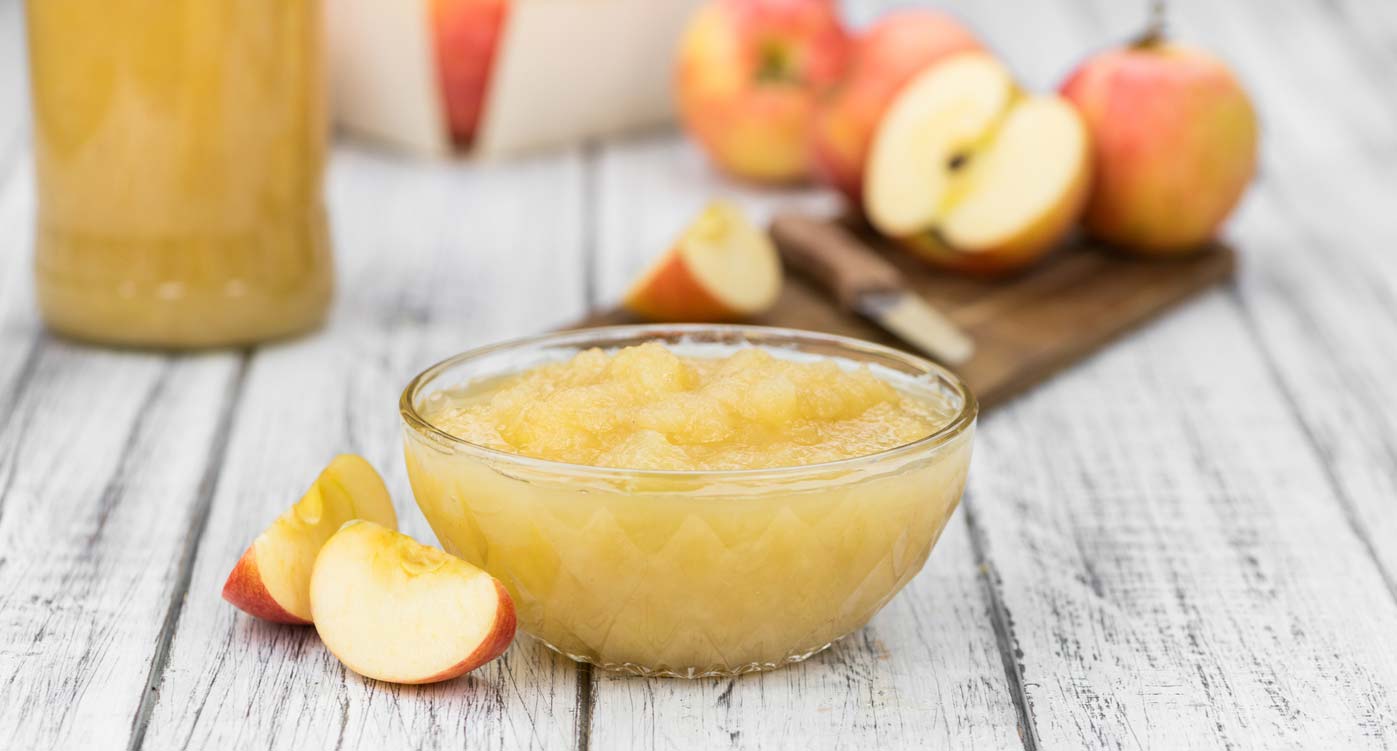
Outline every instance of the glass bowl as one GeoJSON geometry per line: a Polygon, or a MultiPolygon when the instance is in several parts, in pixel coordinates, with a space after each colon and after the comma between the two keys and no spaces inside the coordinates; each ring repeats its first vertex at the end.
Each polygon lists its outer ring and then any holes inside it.
{"type": "Polygon", "coordinates": [[[522,629],[571,659],[634,674],[687,677],[724,676],[777,667],[804,659],[863,625],[919,571],[961,497],[968,471],[977,407],[975,399],[957,376],[934,363],[896,350],[849,338],[780,328],[706,325],[660,325],[599,328],[550,334],[473,350],[436,364],[413,379],[400,398],[408,473],[418,505],[446,550],[488,571],[505,585],[513,598],[522,629]],[[629,470],[568,464],[500,452],[456,438],[422,418],[421,406],[437,392],[566,359],[587,348],[611,350],[657,340],[688,356],[722,356],[742,346],[758,346],[778,357],[801,360],[833,358],[841,365],[862,364],[906,393],[940,396],[956,411],[949,425],[925,438],[875,454],[819,464],[754,470],[696,471],[629,470]]]}

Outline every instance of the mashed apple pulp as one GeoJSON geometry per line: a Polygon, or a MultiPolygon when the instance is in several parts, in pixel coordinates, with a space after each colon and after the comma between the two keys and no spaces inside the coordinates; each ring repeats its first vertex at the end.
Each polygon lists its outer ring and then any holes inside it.
{"type": "Polygon", "coordinates": [[[585,351],[567,361],[420,395],[413,406],[426,423],[459,439],[506,453],[485,452],[410,425],[406,433],[406,459],[416,500],[445,548],[500,578],[514,598],[521,628],[572,658],[642,674],[722,675],[774,667],[809,655],[867,622],[920,568],[960,498],[969,462],[973,426],[968,423],[929,447],[869,456],[928,436],[950,423],[964,405],[944,391],[887,381],[861,366],[844,367],[829,358],[797,361],[783,352],[751,348],[713,359],[680,356],[657,343],[615,352],[585,351]],[[531,465],[513,454],[590,466],[531,465]],[[612,471],[604,467],[695,472],[663,473],[612,471]],[[859,462],[820,463],[862,456],[859,462]]]}
{"type": "Polygon", "coordinates": [[[656,470],[734,470],[806,465],[872,454],[923,438],[948,423],[954,415],[947,404],[908,397],[862,367],[846,371],[830,360],[795,362],[776,358],[763,349],[749,348],[723,358],[681,357],[659,343],[648,343],[610,355],[593,348],[566,362],[547,365],[453,394],[440,392],[426,403],[424,417],[447,432],[478,445],[537,458],[591,466],[656,470]]]}

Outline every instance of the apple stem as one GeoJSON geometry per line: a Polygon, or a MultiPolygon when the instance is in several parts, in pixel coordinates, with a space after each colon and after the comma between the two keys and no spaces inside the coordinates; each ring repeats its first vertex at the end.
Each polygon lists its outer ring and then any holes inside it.
{"type": "Polygon", "coordinates": [[[1137,37],[1132,45],[1138,48],[1143,48],[1156,45],[1163,41],[1165,34],[1167,10],[1167,0],[1150,0],[1149,9],[1149,17],[1145,28],[1141,35],[1137,37]]]}

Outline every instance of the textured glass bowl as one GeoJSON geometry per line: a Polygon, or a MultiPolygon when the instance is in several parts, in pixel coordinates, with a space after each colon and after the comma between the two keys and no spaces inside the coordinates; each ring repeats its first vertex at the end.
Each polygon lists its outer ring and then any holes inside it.
{"type": "Polygon", "coordinates": [[[401,399],[407,466],[416,500],[445,549],[489,571],[509,588],[522,629],[564,655],[611,670],[679,677],[721,676],[770,669],[810,656],[863,625],[919,571],[961,497],[967,473],[977,407],[974,398],[954,374],[924,359],[855,339],[777,328],[663,325],[602,328],[546,335],[466,352],[431,367],[410,382],[401,399]],[[455,438],[426,421],[418,409],[433,393],[570,357],[587,348],[613,349],[658,340],[685,354],[718,356],[741,346],[760,346],[780,358],[829,358],[866,365],[908,393],[938,394],[956,409],[956,417],[941,431],[915,442],[865,457],[804,466],[740,471],[645,471],[579,466],[503,453],[455,438]]]}

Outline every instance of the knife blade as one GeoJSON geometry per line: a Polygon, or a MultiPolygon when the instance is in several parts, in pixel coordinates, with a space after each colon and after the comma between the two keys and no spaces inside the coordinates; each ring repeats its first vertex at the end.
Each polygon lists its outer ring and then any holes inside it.
{"type": "Polygon", "coordinates": [[[974,340],[946,316],[908,288],[898,270],[838,223],[791,213],[780,213],[771,221],[771,235],[785,263],[830,291],[841,306],[872,321],[890,333],[947,366],[963,364],[974,354],[974,340]]]}

